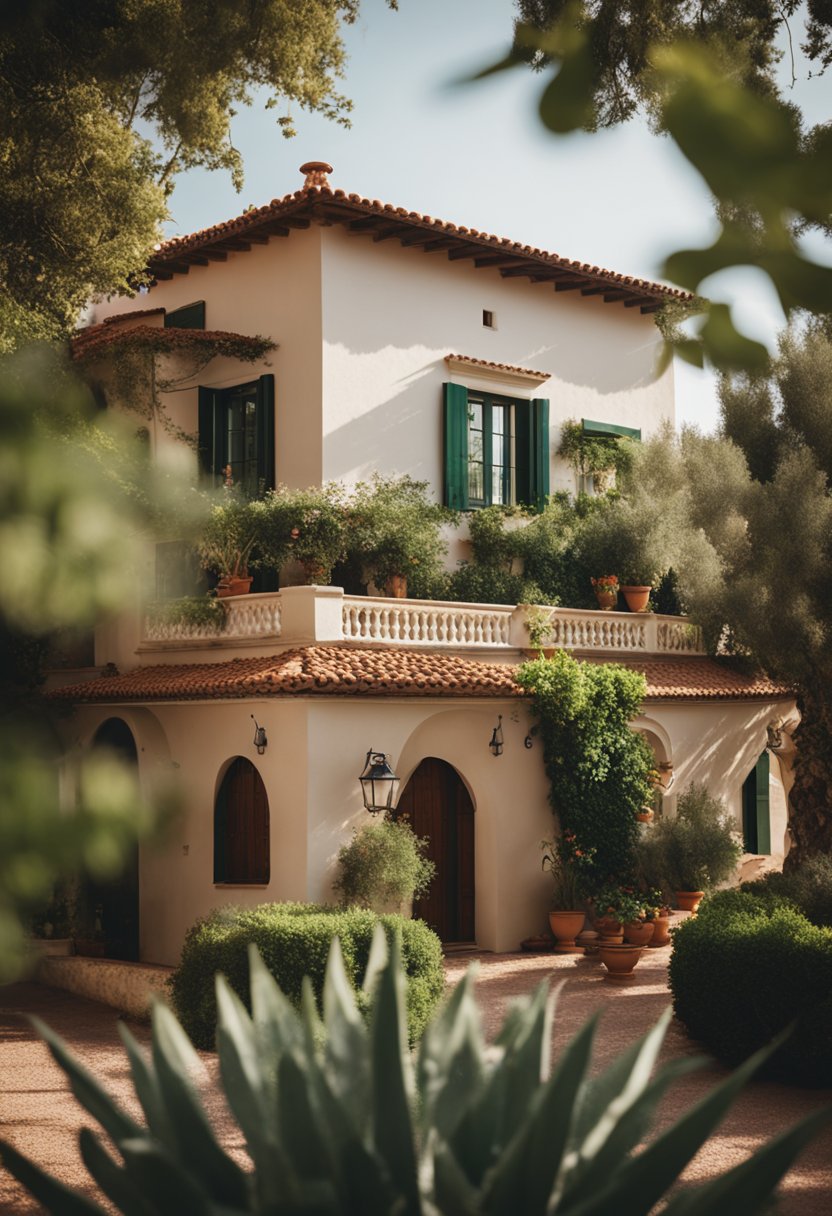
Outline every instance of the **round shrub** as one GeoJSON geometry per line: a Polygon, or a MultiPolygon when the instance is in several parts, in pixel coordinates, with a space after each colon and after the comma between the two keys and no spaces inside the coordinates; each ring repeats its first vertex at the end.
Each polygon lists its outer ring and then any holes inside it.
{"type": "Polygon", "coordinates": [[[355,831],[350,842],[341,849],[338,856],[339,872],[334,888],[341,894],[343,904],[386,910],[426,894],[435,875],[436,865],[425,855],[430,841],[426,838],[418,837],[406,821],[384,818],[355,831]]]}
{"type": "Polygon", "coordinates": [[[825,854],[819,854],[808,858],[795,870],[785,873],[774,871],[752,883],[744,884],[742,890],[761,896],[777,896],[796,905],[813,925],[832,927],[832,857],[825,854]]]}
{"type": "Polygon", "coordinates": [[[361,908],[336,909],[307,904],[271,903],[249,908],[225,907],[215,910],[193,924],[186,937],[179,966],[171,980],[172,1001],[179,1020],[197,1047],[213,1049],[217,1016],[214,986],[215,973],[221,972],[249,1009],[248,944],[255,942],[266,965],[287,997],[299,1006],[303,976],[309,975],[320,1006],[327,960],[332,939],[339,936],[347,975],[356,991],[360,988],[369,956],[374,925],[382,923],[390,941],[395,933],[400,937],[403,966],[407,977],[408,1032],[412,1043],[418,1039],[441,996],[444,983],[441,942],[425,923],[390,914],[381,916],[361,908]]]}
{"type": "Polygon", "coordinates": [[[670,965],[670,981],[676,1013],[694,1039],[698,1039],[723,1062],[735,1066],[794,1023],[794,1031],[768,1062],[767,1075],[806,1085],[832,1086],[832,1037],[827,1033],[832,1012],[832,930],[812,924],[799,908],[772,891],[723,891],[704,901],[697,917],[689,919],[674,932],[674,947],[670,965]]]}

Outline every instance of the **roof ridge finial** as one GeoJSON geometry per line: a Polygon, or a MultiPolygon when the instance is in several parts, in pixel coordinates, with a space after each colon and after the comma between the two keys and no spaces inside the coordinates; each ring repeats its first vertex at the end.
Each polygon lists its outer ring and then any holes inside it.
{"type": "Polygon", "coordinates": [[[333,172],[332,165],[322,161],[309,161],[300,166],[300,172],[305,175],[303,190],[315,187],[331,188],[327,175],[333,172]]]}

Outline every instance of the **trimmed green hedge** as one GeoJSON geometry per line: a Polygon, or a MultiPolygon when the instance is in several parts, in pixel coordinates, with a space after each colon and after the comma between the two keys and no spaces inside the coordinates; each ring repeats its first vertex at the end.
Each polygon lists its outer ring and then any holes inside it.
{"type": "Polygon", "coordinates": [[[248,908],[223,907],[196,922],[187,933],[180,964],[170,981],[174,1009],[196,1047],[213,1049],[217,1017],[214,982],[215,973],[221,972],[241,999],[249,1006],[248,943],[255,942],[265,963],[288,998],[299,1005],[303,976],[309,975],[320,1004],[330,943],[335,935],[340,938],[346,972],[356,990],[360,988],[368,960],[374,925],[381,921],[390,939],[394,933],[400,934],[403,964],[407,978],[407,1011],[410,1042],[417,1041],[442,994],[444,983],[441,941],[423,922],[391,914],[381,916],[361,908],[338,909],[298,903],[271,903],[248,908]]]}
{"type": "Polygon", "coordinates": [[[832,929],[813,924],[795,902],[775,892],[768,884],[753,884],[757,891],[744,889],[721,892],[703,902],[699,912],[673,932],[674,947],[669,972],[675,1012],[693,1038],[700,1040],[717,1058],[730,1065],[739,1063],[793,1023],[794,1031],[770,1061],[767,1075],[798,1084],[832,1086],[832,929]]]}

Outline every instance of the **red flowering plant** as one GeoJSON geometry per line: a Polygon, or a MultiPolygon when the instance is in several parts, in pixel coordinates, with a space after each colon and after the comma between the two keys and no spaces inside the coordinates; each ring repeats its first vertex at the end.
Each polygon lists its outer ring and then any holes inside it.
{"type": "Polygon", "coordinates": [[[591,578],[591,582],[593,586],[597,591],[618,593],[619,589],[619,580],[617,575],[602,575],[597,578],[591,578]]]}
{"type": "Polygon", "coordinates": [[[540,843],[543,854],[541,866],[553,876],[553,890],[552,905],[554,910],[581,910],[589,887],[594,849],[580,849],[573,833],[566,832],[557,841],[545,840],[540,843]]]}

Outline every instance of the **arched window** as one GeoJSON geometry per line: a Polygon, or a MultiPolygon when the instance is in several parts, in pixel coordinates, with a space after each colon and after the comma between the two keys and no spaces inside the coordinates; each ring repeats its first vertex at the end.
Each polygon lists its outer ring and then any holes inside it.
{"type": "Polygon", "coordinates": [[[245,758],[237,757],[230,766],[222,782],[215,805],[214,882],[219,883],[250,884],[268,884],[270,875],[269,809],[265,786],[255,767],[245,758]]]}

